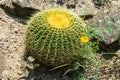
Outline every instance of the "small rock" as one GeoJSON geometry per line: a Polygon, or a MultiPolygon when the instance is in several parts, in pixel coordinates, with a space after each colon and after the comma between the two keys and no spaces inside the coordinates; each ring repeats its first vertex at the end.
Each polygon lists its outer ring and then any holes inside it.
{"type": "Polygon", "coordinates": [[[96,15],[98,11],[98,9],[94,7],[94,3],[93,5],[92,0],[86,0],[88,1],[84,0],[79,0],[79,1],[76,5],[76,6],[75,10],[77,14],[81,16],[82,14],[82,16],[85,15],[96,15]]]}
{"type": "Polygon", "coordinates": [[[115,54],[120,58],[120,50],[118,50],[115,54]]]}
{"type": "Polygon", "coordinates": [[[13,15],[23,18],[28,18],[32,16],[32,14],[33,14],[38,11],[40,11],[46,9],[52,8],[53,5],[54,7],[55,2],[51,0],[47,1],[41,0],[3,0],[1,1],[0,2],[0,8],[1,6],[4,10],[5,8],[5,11],[13,15]]]}
{"type": "Polygon", "coordinates": [[[18,71],[17,73],[18,75],[22,75],[24,73],[22,71],[18,71]]]}
{"type": "Polygon", "coordinates": [[[114,80],[111,78],[109,78],[109,80],[114,80]]]}
{"type": "MultiPolygon", "coordinates": [[[[30,17],[32,15],[32,13],[34,13],[35,12],[38,11],[38,8],[37,7],[38,5],[34,5],[34,3],[33,2],[31,3],[31,1],[30,0],[25,0],[23,1],[23,0],[4,0],[0,2],[0,7],[1,7],[6,10],[6,11],[9,12],[10,14],[12,14],[12,15],[16,15],[16,16],[22,17],[22,18],[27,18],[27,17],[30,17]]],[[[34,1],[34,0],[33,0],[34,1]]]]}
{"type": "Polygon", "coordinates": [[[106,8],[103,12],[106,14],[109,12],[108,8],[107,10],[106,8]]]}
{"type": "Polygon", "coordinates": [[[104,14],[103,12],[99,12],[98,15],[94,16],[94,18],[92,18],[88,24],[92,27],[96,27],[101,33],[100,38],[101,36],[101,41],[108,45],[109,44],[110,44],[119,39],[120,33],[120,25],[119,27],[120,23],[119,21],[120,15],[118,14],[113,13],[111,14],[104,14]]]}

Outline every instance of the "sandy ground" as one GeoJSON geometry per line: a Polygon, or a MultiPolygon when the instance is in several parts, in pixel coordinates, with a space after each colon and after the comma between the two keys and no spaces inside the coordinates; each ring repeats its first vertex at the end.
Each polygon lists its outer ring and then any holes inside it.
{"type": "MultiPolygon", "coordinates": [[[[24,38],[23,36],[25,31],[25,27],[20,23],[18,19],[15,18],[10,16],[4,12],[4,10],[0,8],[0,54],[4,54],[5,57],[7,61],[5,65],[6,67],[5,71],[3,71],[2,76],[2,80],[17,80],[24,75],[23,74],[23,73],[21,69],[20,70],[21,66],[21,63],[22,57],[24,53],[24,38]]],[[[0,64],[2,64],[1,62],[0,64]]]]}

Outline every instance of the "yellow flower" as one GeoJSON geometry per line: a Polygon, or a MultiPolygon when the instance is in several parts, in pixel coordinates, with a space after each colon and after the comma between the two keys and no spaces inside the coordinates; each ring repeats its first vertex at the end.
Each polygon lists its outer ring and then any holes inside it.
{"type": "Polygon", "coordinates": [[[47,21],[51,26],[52,27],[59,29],[64,29],[70,26],[72,22],[72,16],[70,15],[66,12],[60,9],[56,9],[56,10],[50,12],[48,16],[47,17],[47,21]]]}
{"type": "Polygon", "coordinates": [[[89,38],[87,36],[83,36],[80,38],[81,42],[87,43],[88,41],[89,43],[89,38]]]}

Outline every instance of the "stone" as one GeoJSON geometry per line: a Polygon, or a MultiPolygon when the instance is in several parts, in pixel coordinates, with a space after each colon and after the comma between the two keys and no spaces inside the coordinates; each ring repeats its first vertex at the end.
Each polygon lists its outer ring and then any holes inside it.
{"type": "Polygon", "coordinates": [[[4,0],[0,1],[0,8],[1,6],[4,10],[5,8],[5,11],[11,13],[9,14],[15,15],[19,17],[26,18],[30,17],[32,14],[33,13],[37,11],[38,11],[37,6],[36,6],[33,4],[28,0],[23,0],[25,1],[21,0],[4,0]]]}
{"type": "Polygon", "coordinates": [[[69,9],[73,9],[73,11],[74,11],[79,15],[83,15],[81,16],[88,15],[95,15],[97,13],[98,9],[94,7],[94,3],[93,5],[92,0],[86,0],[88,1],[82,0],[62,0],[64,1],[60,0],[1,0],[0,3],[0,7],[4,8],[6,11],[7,12],[8,12],[13,15],[15,15],[22,18],[28,18],[32,16],[32,14],[36,13],[35,12],[51,8],[56,7],[62,6],[63,7],[67,7],[69,9]]]}
{"type": "Polygon", "coordinates": [[[118,15],[114,16],[112,19],[110,16],[105,16],[105,18],[100,17],[102,18],[99,17],[101,16],[97,16],[91,23],[90,21],[90,25],[93,27],[95,27],[101,32],[101,36],[99,37],[101,37],[101,41],[107,44],[110,44],[115,41],[118,40],[118,39],[120,35],[120,22],[117,21],[119,20],[118,17],[120,18],[120,16],[116,16],[118,15]]]}
{"type": "Polygon", "coordinates": [[[120,58],[120,50],[118,50],[115,54],[120,58]]]}
{"type": "Polygon", "coordinates": [[[1,0],[0,3],[0,8],[1,6],[4,10],[5,9],[6,12],[8,12],[13,15],[23,18],[28,18],[32,16],[32,14],[36,13],[35,12],[43,10],[47,8],[49,9],[50,8],[54,5],[53,4],[52,0],[45,1],[43,0],[1,0]]]}
{"type": "Polygon", "coordinates": [[[79,15],[96,15],[98,11],[97,7],[96,9],[93,2],[91,1],[93,0],[78,0],[78,3],[76,5],[75,12],[79,15]]]}
{"type": "Polygon", "coordinates": [[[4,8],[4,9],[12,14],[15,14],[15,10],[13,5],[12,4],[12,0],[1,0],[0,3],[0,7],[4,8]]]}
{"type": "MultiPolygon", "coordinates": [[[[96,15],[88,21],[88,25],[91,27],[96,27],[101,33],[100,38],[97,38],[100,40],[100,44],[99,46],[101,50],[108,52],[116,52],[120,47],[119,43],[120,41],[120,4],[119,6],[120,2],[119,0],[115,0],[117,1],[111,1],[111,5],[110,3],[108,8],[108,6],[100,7],[100,9],[97,14],[98,15],[96,15]]],[[[115,54],[119,57],[120,56],[118,52],[115,54]]]]}
{"type": "Polygon", "coordinates": [[[23,73],[20,69],[17,73],[18,75],[22,75],[23,73]]]}
{"type": "Polygon", "coordinates": [[[1,52],[0,55],[0,80],[1,78],[2,73],[5,69],[6,60],[3,54],[1,52]]]}

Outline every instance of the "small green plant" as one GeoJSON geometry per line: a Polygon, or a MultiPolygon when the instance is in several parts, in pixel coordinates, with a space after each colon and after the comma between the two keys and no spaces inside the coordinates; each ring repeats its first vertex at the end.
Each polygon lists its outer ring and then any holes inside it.
{"type": "Polygon", "coordinates": [[[28,59],[29,62],[34,62],[35,60],[33,57],[29,56],[28,59]]]}
{"type": "Polygon", "coordinates": [[[100,50],[99,47],[99,40],[98,39],[101,35],[101,33],[98,29],[94,28],[88,28],[87,33],[90,39],[88,43],[84,43],[83,45],[84,45],[83,51],[83,55],[81,56],[84,56],[85,60],[85,63],[83,64],[88,64],[85,66],[88,66],[92,68],[94,66],[95,67],[96,65],[96,68],[99,64],[99,61],[97,57],[96,58],[96,53],[100,50]]]}
{"type": "MultiPolygon", "coordinates": [[[[98,50],[99,52],[99,41],[97,40],[92,40],[99,37],[100,37],[101,33],[100,31],[95,28],[88,28],[87,31],[87,36],[84,36],[80,37],[80,41],[83,46],[82,52],[79,57],[78,59],[77,57],[76,63],[73,64],[73,66],[71,66],[71,68],[67,70],[64,74],[65,75],[69,73],[80,69],[80,67],[83,68],[84,72],[83,71],[84,75],[80,76],[82,75],[74,75],[70,78],[72,78],[72,80],[86,80],[86,73],[87,73],[86,69],[90,69],[88,70],[93,71],[96,69],[100,67],[100,62],[96,54],[97,52],[98,50]]],[[[97,80],[98,80],[99,75],[96,73],[95,74],[94,79],[97,80]]]]}
{"type": "MultiPolygon", "coordinates": [[[[33,56],[28,56],[26,63],[27,62],[26,64],[28,64],[24,67],[26,67],[25,72],[25,77],[28,77],[30,75],[30,71],[34,69],[39,67],[40,65],[41,64],[37,64],[35,61],[35,58],[31,57],[33,56]]],[[[24,63],[23,62],[23,64],[24,64],[24,63]]]]}

